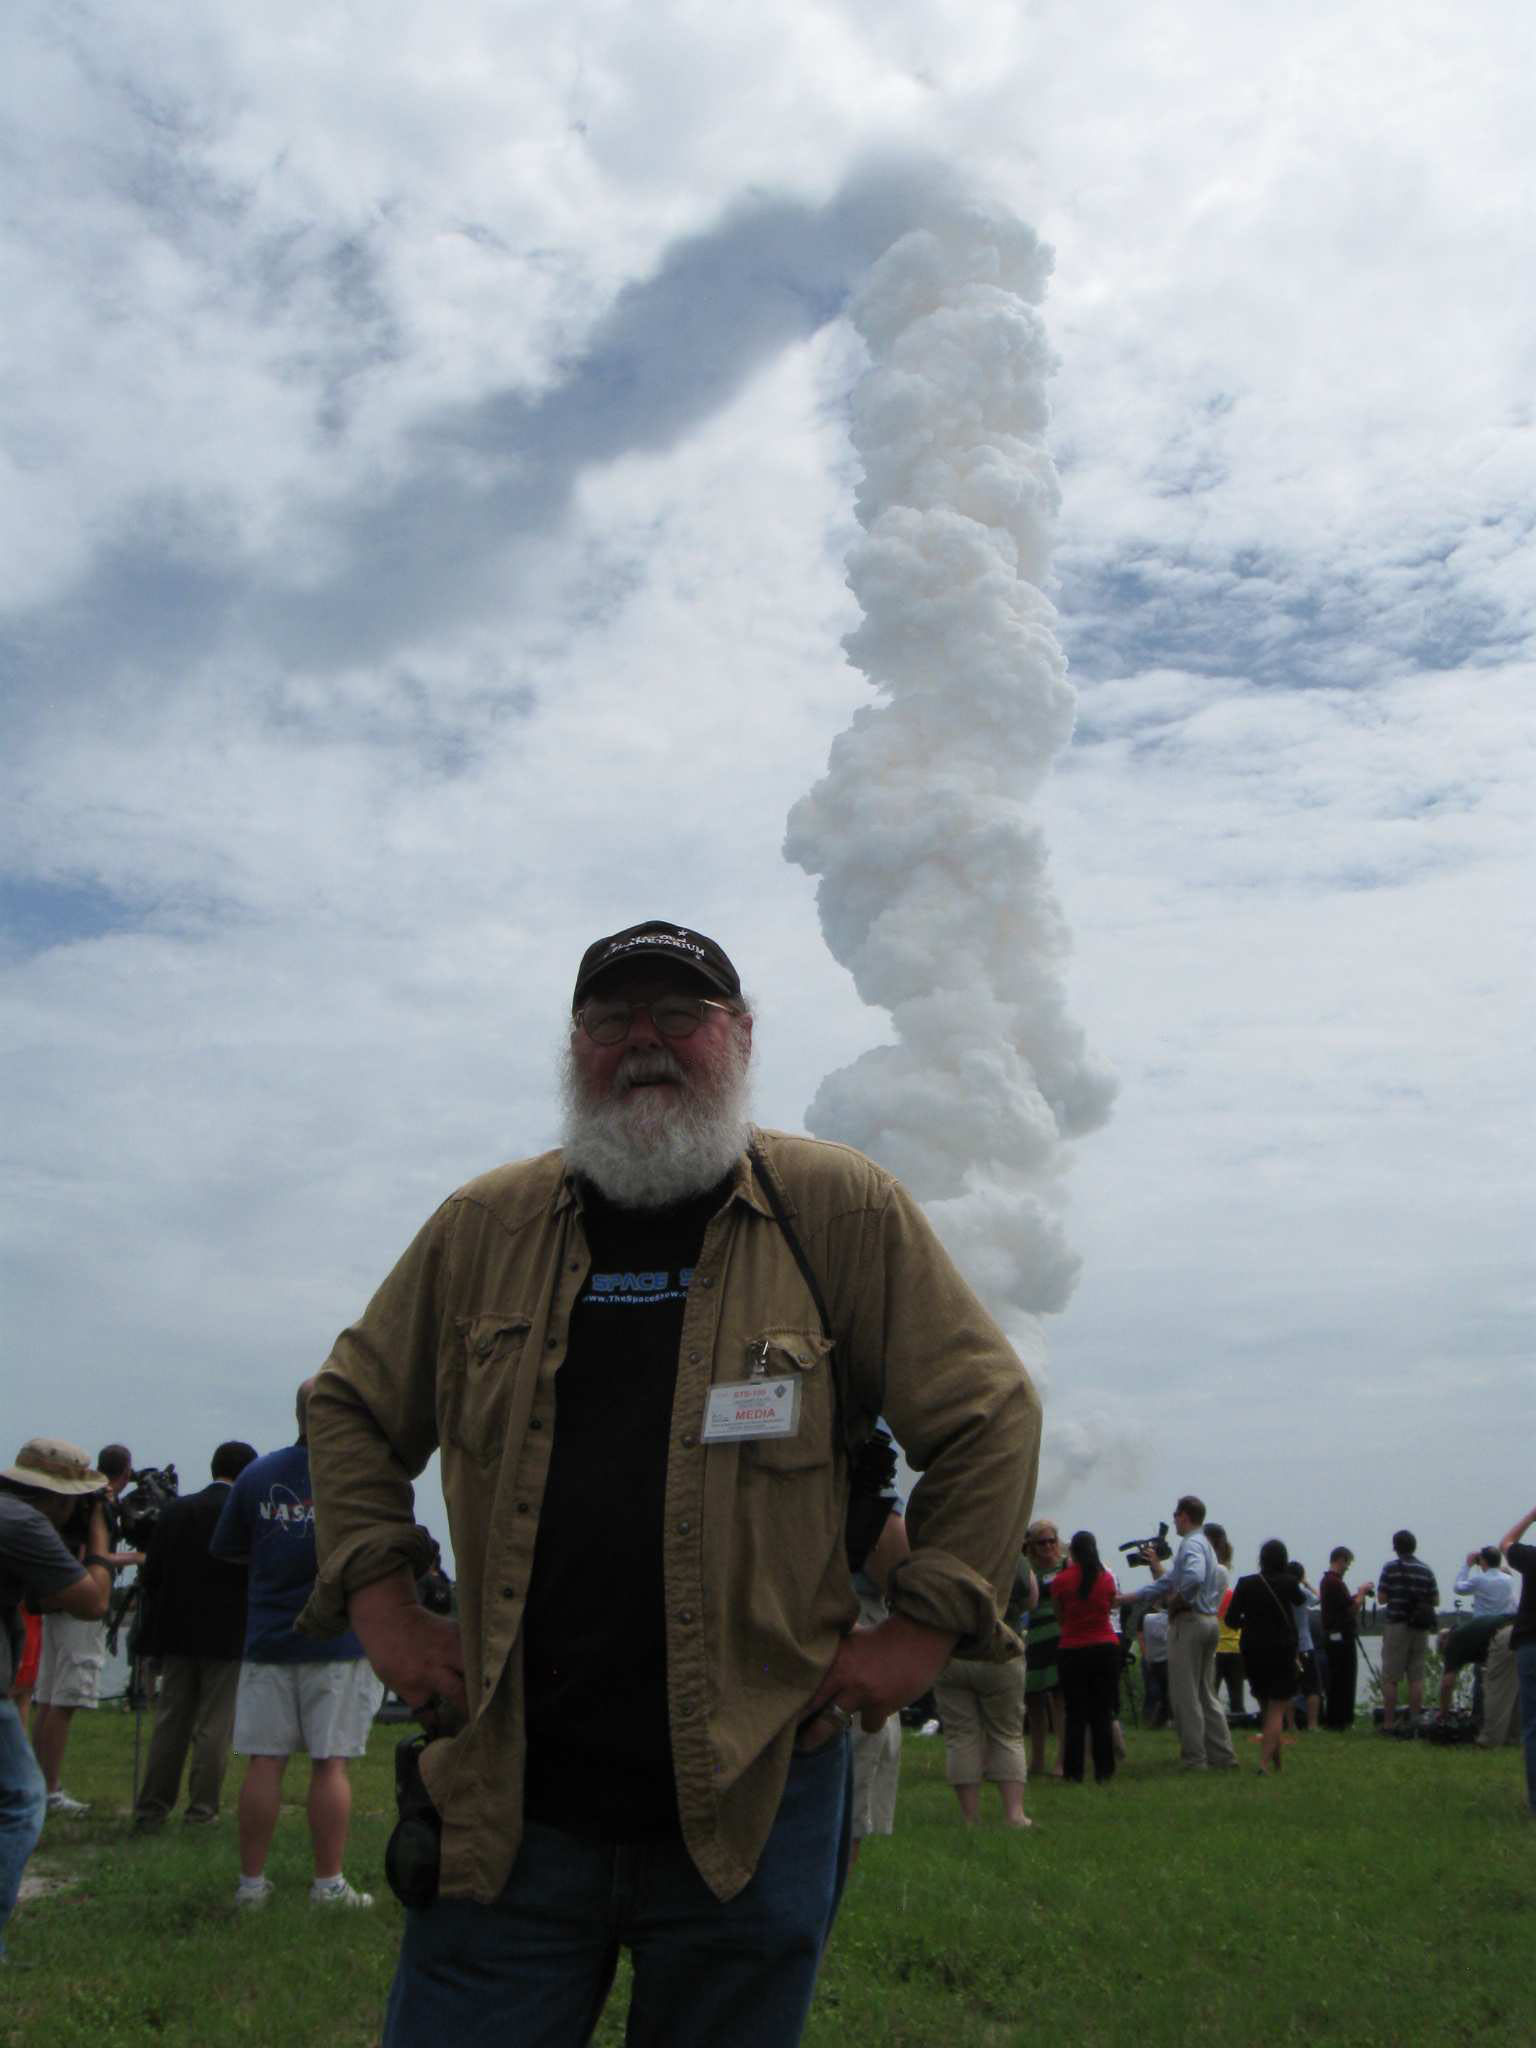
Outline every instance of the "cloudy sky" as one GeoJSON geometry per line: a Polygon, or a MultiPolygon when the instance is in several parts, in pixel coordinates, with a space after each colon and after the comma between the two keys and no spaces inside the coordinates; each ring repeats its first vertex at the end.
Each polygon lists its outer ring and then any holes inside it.
{"type": "Polygon", "coordinates": [[[1529,1348],[1533,515],[1532,16],[1517,5],[1011,5],[835,0],[750,12],[668,4],[227,5],[19,0],[0,24],[5,329],[0,488],[0,962],[5,1040],[5,1429],[129,1443],[194,1478],[222,1436],[282,1441],[292,1395],[440,1197],[478,1169],[553,1141],[552,1069],[574,960],[592,936],[658,914],[719,935],[759,999],[760,1120],[799,1129],[824,1077],[892,1035],[822,939],[812,877],[782,856],[787,819],[870,688],[840,648],[861,615],[845,580],[860,473],[849,410],[867,356],[846,309],[868,267],[945,192],[1012,211],[1053,247],[1049,445],[1063,490],[1049,588],[1078,696],[1076,732],[1032,806],[1072,936],[1069,1009],[1120,1085],[1109,1122],[1074,1141],[1068,1231],[1083,1266],[1070,1306],[1048,1319],[1050,1509],[1110,1542],[1142,1533],[1190,1486],[1233,1528],[1241,1557],[1278,1532],[1312,1564],[1343,1539],[1374,1569],[1404,1519],[1441,1572],[1536,1501],[1529,1348]]]}

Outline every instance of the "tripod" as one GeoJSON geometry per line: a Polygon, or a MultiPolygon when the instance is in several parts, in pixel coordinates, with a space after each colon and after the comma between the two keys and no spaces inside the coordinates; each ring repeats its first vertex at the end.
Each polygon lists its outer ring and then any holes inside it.
{"type": "Polygon", "coordinates": [[[136,1809],[141,1785],[142,1726],[145,1707],[149,1702],[141,1644],[144,1615],[140,1588],[136,1578],[131,1585],[114,1587],[108,1609],[106,1644],[109,1654],[116,1654],[120,1633],[127,1626],[128,1677],[125,1698],[134,1715],[132,1802],[136,1809]]]}

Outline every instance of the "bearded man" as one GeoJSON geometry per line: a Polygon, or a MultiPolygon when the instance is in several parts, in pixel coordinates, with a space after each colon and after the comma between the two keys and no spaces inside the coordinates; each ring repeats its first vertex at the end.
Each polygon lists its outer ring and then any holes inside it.
{"type": "Polygon", "coordinates": [[[746,1105],[753,1020],[735,968],[715,941],[653,920],[589,946],[575,978],[562,1149],[472,1180],[431,1219],[319,1375],[308,1417],[322,1571],[308,1620],[326,1632],[351,1622],[385,1682],[455,1733],[426,1748],[422,1774],[441,1825],[437,1896],[410,1907],[384,2035],[389,2048],[430,2041],[584,2043],[598,2021],[621,1946],[634,1964],[629,2042],[773,2048],[799,2040],[847,1862],[849,1725],[872,1729],[927,1687],[950,1655],[1006,1651],[999,1615],[1029,1515],[1039,1446],[1039,1402],[1020,1363],[901,1186],[857,1152],[752,1126],[746,1105]],[[911,1554],[891,1572],[887,1621],[860,1632],[844,1544],[850,1451],[880,1413],[921,1475],[906,1512],[911,1554]],[[432,1539],[413,1523],[411,1480],[439,1449],[461,1597],[456,1621],[430,1615],[415,1598],[432,1539]]]}

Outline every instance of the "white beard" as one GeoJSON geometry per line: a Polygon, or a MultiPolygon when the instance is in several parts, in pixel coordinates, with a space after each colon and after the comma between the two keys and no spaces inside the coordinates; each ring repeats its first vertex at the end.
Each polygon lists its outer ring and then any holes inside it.
{"type": "Polygon", "coordinates": [[[743,1037],[728,1042],[727,1054],[717,1073],[688,1078],[666,1050],[629,1053],[617,1071],[610,1094],[590,1096],[568,1049],[562,1062],[563,1148],[567,1165],[618,1206],[646,1209],[662,1208],[704,1193],[725,1178],[749,1142],[748,1095],[749,1042],[743,1037]],[[684,1092],[676,1096],[632,1083],[665,1077],[676,1081],[684,1092]]]}

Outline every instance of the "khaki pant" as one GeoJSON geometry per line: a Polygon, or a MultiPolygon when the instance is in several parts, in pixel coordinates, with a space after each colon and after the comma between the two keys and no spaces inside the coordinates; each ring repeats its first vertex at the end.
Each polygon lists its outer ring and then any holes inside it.
{"type": "Polygon", "coordinates": [[[202,1659],[170,1655],[162,1661],[160,1688],[144,1778],[135,1808],[136,1818],[149,1822],[165,1819],[177,1804],[184,1764],[191,1753],[186,1814],[192,1820],[212,1820],[219,1811],[222,1784],[230,1753],[241,1664],[238,1659],[202,1659]]]}
{"type": "Polygon", "coordinates": [[[946,1776],[951,1785],[1027,1780],[1027,1754],[1022,1737],[1025,1666],[1022,1657],[1002,1664],[953,1657],[940,1673],[933,1690],[942,1724],[946,1750],[946,1776]]]}
{"type": "Polygon", "coordinates": [[[1180,1743],[1181,1762],[1185,1767],[1230,1766],[1236,1759],[1225,1717],[1215,1691],[1215,1665],[1220,1629],[1217,1616],[1188,1612],[1172,1617],[1169,1629],[1168,1682],[1171,1708],[1180,1743]]]}
{"type": "Polygon", "coordinates": [[[1410,1627],[1408,1623],[1389,1621],[1384,1624],[1382,1636],[1381,1677],[1383,1684],[1398,1684],[1406,1678],[1410,1684],[1423,1680],[1431,1631],[1410,1627]]]}
{"type": "Polygon", "coordinates": [[[1491,1639],[1483,1669],[1483,1726],[1476,1740],[1481,1746],[1490,1747],[1520,1743],[1521,1737],[1517,1668],[1510,1644],[1512,1630],[1500,1629],[1491,1639]]]}

